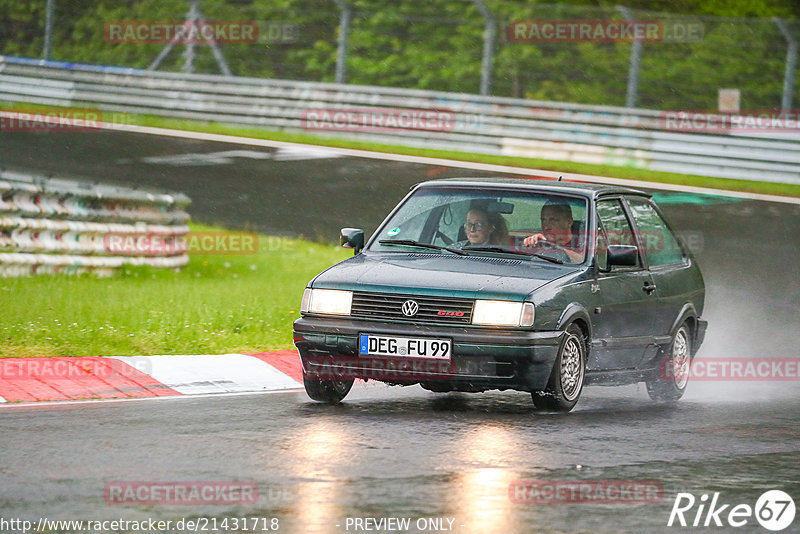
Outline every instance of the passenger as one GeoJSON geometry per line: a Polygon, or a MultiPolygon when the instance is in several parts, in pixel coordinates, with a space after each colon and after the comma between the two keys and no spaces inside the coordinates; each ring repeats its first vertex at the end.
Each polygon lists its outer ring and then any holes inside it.
{"type": "Polygon", "coordinates": [[[472,246],[488,246],[493,245],[504,246],[508,246],[508,232],[506,223],[502,216],[498,213],[490,212],[480,208],[473,208],[467,214],[464,226],[467,239],[456,244],[457,247],[472,246]]]}
{"type": "Polygon", "coordinates": [[[581,263],[584,258],[583,248],[580,235],[572,231],[574,222],[570,205],[563,202],[554,202],[550,201],[543,206],[541,212],[541,220],[542,232],[526,237],[523,243],[525,247],[542,248],[544,252],[548,246],[556,246],[555,250],[563,250],[568,257],[570,263],[581,263]]]}

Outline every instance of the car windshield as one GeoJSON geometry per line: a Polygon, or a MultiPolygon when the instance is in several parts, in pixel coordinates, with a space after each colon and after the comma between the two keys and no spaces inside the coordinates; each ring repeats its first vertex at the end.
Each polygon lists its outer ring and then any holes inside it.
{"type": "Polygon", "coordinates": [[[550,192],[531,192],[497,189],[456,188],[450,187],[440,188],[422,187],[410,196],[377,232],[368,249],[372,251],[405,251],[417,248],[419,252],[438,253],[458,252],[472,254],[503,253],[543,258],[562,263],[582,263],[585,259],[585,243],[587,202],[585,198],[550,192]]]}

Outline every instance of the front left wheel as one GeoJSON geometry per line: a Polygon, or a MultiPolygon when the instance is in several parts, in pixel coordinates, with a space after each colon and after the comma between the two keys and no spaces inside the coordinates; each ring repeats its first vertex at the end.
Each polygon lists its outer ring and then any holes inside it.
{"type": "Polygon", "coordinates": [[[545,390],[531,392],[532,398],[535,407],[540,410],[558,412],[569,412],[576,404],[581,394],[584,381],[586,361],[586,341],[582,331],[577,325],[573,324],[567,328],[565,337],[559,349],[552,372],[545,390]]]}
{"type": "Polygon", "coordinates": [[[311,399],[317,401],[332,404],[336,404],[343,400],[350,390],[354,382],[354,378],[346,379],[323,379],[311,377],[303,373],[303,381],[306,392],[311,399]]]}

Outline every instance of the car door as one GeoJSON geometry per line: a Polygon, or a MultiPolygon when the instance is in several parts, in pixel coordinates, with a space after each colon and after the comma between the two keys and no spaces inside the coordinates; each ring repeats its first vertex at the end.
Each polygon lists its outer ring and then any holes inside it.
{"type": "Polygon", "coordinates": [[[636,230],[640,248],[644,253],[649,270],[656,288],[657,302],[657,312],[653,319],[653,335],[660,337],[659,342],[664,342],[666,337],[671,335],[671,329],[685,303],[695,297],[691,292],[696,285],[688,283],[691,276],[688,256],[661,215],[649,199],[630,197],[627,200],[636,230]]]}
{"type": "Polygon", "coordinates": [[[657,296],[653,288],[653,279],[643,260],[643,255],[639,253],[634,266],[607,266],[604,251],[608,245],[637,245],[630,217],[620,197],[599,199],[595,204],[598,219],[597,251],[598,271],[593,290],[599,294],[601,305],[593,310],[593,341],[590,362],[590,369],[606,370],[635,368],[641,361],[646,351],[653,341],[651,324],[656,313],[657,296]]]}

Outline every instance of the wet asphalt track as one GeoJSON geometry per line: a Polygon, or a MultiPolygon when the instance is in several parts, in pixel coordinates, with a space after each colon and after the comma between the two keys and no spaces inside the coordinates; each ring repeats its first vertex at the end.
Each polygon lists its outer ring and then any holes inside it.
{"type": "MultiPolygon", "coordinates": [[[[470,395],[436,395],[417,388],[392,388],[372,383],[355,388],[342,407],[314,405],[301,393],[128,402],[0,408],[0,518],[114,519],[250,516],[278,517],[283,532],[345,532],[346,517],[453,517],[455,532],[629,532],[676,531],[665,526],[677,492],[720,493],[720,502],[753,505],[763,490],[784,489],[800,504],[800,381],[783,382],[695,382],[677,407],[652,405],[642,386],[587,389],[573,414],[554,416],[534,415],[528,395],[513,392],[470,395]],[[118,506],[103,501],[104,484],[119,481],[252,481],[260,485],[259,503],[249,506],[118,506]],[[664,485],[664,501],[650,504],[514,504],[508,497],[508,484],[517,479],[560,480],[655,480],[664,485]]],[[[0,164],[11,168],[58,173],[183,191],[193,198],[192,218],[275,233],[335,239],[340,226],[362,226],[371,230],[413,183],[429,178],[486,174],[453,169],[352,158],[306,159],[272,150],[117,133],[4,135],[0,144],[0,164]],[[168,161],[176,155],[239,150],[264,153],[208,165],[208,157],[168,161]]],[[[692,236],[707,283],[706,316],[711,324],[700,357],[797,357],[796,329],[800,325],[798,272],[800,207],[749,201],[723,201],[663,193],[660,202],[677,228],[692,236]]],[[[752,519],[736,532],[767,532],[752,519]]],[[[799,516],[785,532],[800,532],[799,516]]]]}

